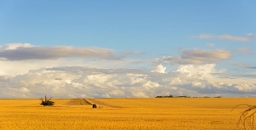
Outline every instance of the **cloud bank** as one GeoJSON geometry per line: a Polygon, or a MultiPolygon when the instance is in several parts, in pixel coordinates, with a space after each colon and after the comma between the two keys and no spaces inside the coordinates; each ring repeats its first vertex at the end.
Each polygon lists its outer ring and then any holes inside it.
{"type": "MultiPolygon", "coordinates": [[[[180,55],[176,56],[167,55],[159,58],[145,59],[137,57],[129,58],[126,55],[130,55],[130,52],[123,52],[125,55],[121,60],[114,60],[116,56],[121,54],[118,51],[101,48],[81,48],[61,46],[57,47],[40,47],[25,43],[25,44],[15,43],[17,44],[8,44],[0,46],[0,56],[2,60],[0,60],[0,97],[40,97],[46,94],[56,97],[154,97],[158,95],[177,95],[200,96],[208,95],[209,96],[214,96],[218,95],[227,96],[253,96],[256,92],[256,88],[255,73],[251,72],[240,74],[229,74],[225,68],[221,69],[217,69],[217,64],[224,60],[230,59],[232,55],[230,51],[217,49],[215,50],[206,50],[200,49],[186,50],[182,51],[180,55]]],[[[247,68],[256,69],[246,64],[247,68]]],[[[236,62],[237,66],[244,64],[236,62]]]]}
{"type": "Polygon", "coordinates": [[[234,94],[240,96],[244,94],[251,95],[256,92],[256,82],[254,79],[255,76],[249,75],[247,79],[243,79],[238,76],[232,76],[236,78],[221,77],[224,71],[215,69],[215,64],[206,64],[204,65],[181,65],[176,69],[167,73],[159,73],[136,69],[103,69],[83,67],[64,67],[44,68],[37,70],[31,71],[25,74],[11,77],[0,77],[1,89],[0,93],[1,97],[37,97],[45,94],[52,95],[55,97],[154,97],[158,95],[166,95],[170,94],[175,95],[191,95],[195,96],[210,95],[230,95],[234,94]]]}
{"type": "Polygon", "coordinates": [[[5,60],[14,60],[12,61],[19,60],[25,60],[52,59],[62,58],[75,57],[82,57],[86,58],[95,57],[114,58],[112,54],[112,51],[108,49],[94,48],[78,48],[67,46],[46,47],[41,47],[33,46],[29,44],[8,44],[10,45],[2,46],[0,49],[0,59],[5,60]]]}
{"type": "Polygon", "coordinates": [[[157,58],[156,57],[155,62],[159,63],[174,64],[205,64],[214,63],[219,61],[224,60],[231,58],[232,54],[228,51],[222,50],[202,50],[197,49],[193,50],[186,50],[182,52],[181,56],[171,57],[173,56],[165,56],[161,58],[157,58]]]}

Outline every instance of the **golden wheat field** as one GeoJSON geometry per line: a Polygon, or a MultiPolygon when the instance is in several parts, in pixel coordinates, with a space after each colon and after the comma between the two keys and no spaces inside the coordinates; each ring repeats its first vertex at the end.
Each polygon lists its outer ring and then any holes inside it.
{"type": "Polygon", "coordinates": [[[256,99],[252,98],[123,98],[81,99],[51,99],[55,102],[55,106],[48,106],[44,107],[39,105],[41,101],[38,99],[0,99],[0,129],[3,130],[239,130],[243,128],[236,126],[241,111],[245,109],[245,107],[240,107],[232,111],[231,110],[233,107],[239,104],[252,104],[256,103],[256,99]],[[93,109],[91,103],[96,104],[98,108],[93,109]]]}

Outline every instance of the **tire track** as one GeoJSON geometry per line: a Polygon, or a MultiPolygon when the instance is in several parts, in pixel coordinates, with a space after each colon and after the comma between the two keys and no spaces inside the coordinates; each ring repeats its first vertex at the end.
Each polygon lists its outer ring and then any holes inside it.
{"type": "Polygon", "coordinates": [[[88,101],[92,104],[97,104],[97,106],[103,106],[111,108],[122,108],[124,107],[114,105],[108,104],[104,102],[99,101],[95,99],[85,99],[88,101]]]}
{"type": "Polygon", "coordinates": [[[72,99],[70,100],[66,103],[64,104],[67,105],[92,105],[90,102],[85,99],[77,98],[76,99],[72,99]]]}

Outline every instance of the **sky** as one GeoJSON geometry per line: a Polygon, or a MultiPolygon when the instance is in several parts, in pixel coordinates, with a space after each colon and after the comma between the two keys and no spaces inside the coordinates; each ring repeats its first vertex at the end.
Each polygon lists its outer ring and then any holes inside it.
{"type": "Polygon", "coordinates": [[[74,2],[70,1],[30,0],[0,0],[0,98],[20,98],[41,97],[45,95],[56,97],[106,98],[149,98],[161,95],[188,96],[194,97],[199,96],[248,97],[256,97],[256,15],[255,0],[236,1],[232,0],[216,0],[212,1],[198,0],[176,0],[106,0],[102,1],[98,0],[90,1],[78,0],[74,2]]]}

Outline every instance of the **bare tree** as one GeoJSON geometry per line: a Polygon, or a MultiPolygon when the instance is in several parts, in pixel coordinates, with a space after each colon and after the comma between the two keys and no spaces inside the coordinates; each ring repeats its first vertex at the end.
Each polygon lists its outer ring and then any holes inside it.
{"type": "Polygon", "coordinates": [[[239,127],[240,123],[243,126],[244,130],[254,130],[254,120],[255,116],[254,118],[256,111],[256,105],[252,106],[253,105],[244,104],[240,104],[236,106],[232,109],[232,110],[240,106],[247,106],[248,108],[241,112],[239,119],[237,123],[237,127],[239,127]]]}
{"type": "Polygon", "coordinates": [[[53,97],[47,98],[45,94],[45,98],[40,98],[41,100],[41,104],[39,105],[48,106],[53,106],[54,104],[53,100],[52,102],[51,99],[53,97]]]}

